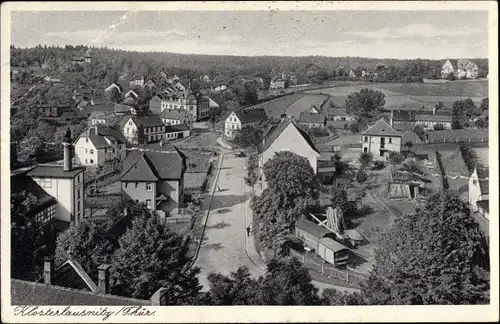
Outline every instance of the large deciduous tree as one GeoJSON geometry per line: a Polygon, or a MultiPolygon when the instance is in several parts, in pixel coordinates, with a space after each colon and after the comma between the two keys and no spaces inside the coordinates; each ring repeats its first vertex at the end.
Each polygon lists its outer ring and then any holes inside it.
{"type": "Polygon", "coordinates": [[[355,115],[359,117],[369,119],[377,117],[382,111],[384,107],[385,103],[385,96],[383,92],[366,88],[364,88],[357,92],[350,94],[347,99],[345,103],[346,108],[348,114],[355,115]]]}
{"type": "Polygon", "coordinates": [[[56,265],[59,265],[70,259],[77,261],[93,280],[97,282],[98,266],[102,264],[108,264],[111,260],[111,255],[117,243],[112,241],[110,236],[105,232],[105,229],[88,220],[82,222],[72,226],[67,230],[59,235],[57,239],[55,258],[56,265]]]}
{"type": "Polygon", "coordinates": [[[446,193],[439,196],[433,196],[423,208],[418,208],[416,212],[397,219],[394,225],[381,235],[376,255],[376,261],[369,280],[363,291],[371,304],[484,304],[489,302],[489,264],[486,240],[475,219],[471,214],[468,206],[456,196],[446,193]]]}
{"type": "Polygon", "coordinates": [[[244,125],[242,129],[237,132],[232,142],[237,146],[241,148],[256,148],[261,143],[263,134],[261,129],[255,127],[251,125],[244,125]]]}
{"type": "Polygon", "coordinates": [[[197,276],[200,268],[190,267],[191,260],[188,256],[189,241],[171,231],[159,222],[157,216],[148,213],[132,219],[132,226],[119,238],[119,247],[113,255],[112,261],[114,270],[111,277],[115,280],[112,291],[117,294],[135,298],[149,299],[159,288],[166,288],[165,301],[167,305],[176,305],[189,303],[199,293],[200,289],[197,276]]]}
{"type": "Polygon", "coordinates": [[[454,116],[465,116],[472,117],[481,115],[482,111],[481,107],[477,107],[474,102],[471,98],[466,98],[468,99],[454,101],[452,107],[452,112],[454,116]]]}
{"type": "Polygon", "coordinates": [[[286,252],[282,248],[286,235],[293,231],[295,222],[302,214],[306,210],[311,207],[316,205],[317,199],[319,195],[319,185],[315,176],[314,172],[307,159],[288,151],[278,152],[273,158],[266,162],[263,168],[264,175],[268,186],[259,197],[256,197],[252,205],[254,212],[260,217],[261,227],[260,236],[261,242],[264,247],[276,249],[278,253],[286,252]]]}

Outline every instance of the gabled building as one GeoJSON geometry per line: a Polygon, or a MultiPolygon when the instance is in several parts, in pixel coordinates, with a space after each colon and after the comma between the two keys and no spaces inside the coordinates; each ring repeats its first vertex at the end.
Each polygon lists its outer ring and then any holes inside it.
{"type": "Polygon", "coordinates": [[[442,111],[436,112],[434,108],[433,112],[426,112],[403,110],[391,111],[391,119],[394,127],[399,128],[407,128],[404,126],[410,126],[411,129],[417,125],[421,125],[425,129],[434,129],[434,126],[438,125],[442,125],[446,129],[451,129],[452,120],[452,116],[451,112],[442,111]]]}
{"type": "Polygon", "coordinates": [[[42,117],[61,117],[64,112],[68,112],[72,110],[72,105],[69,103],[64,103],[52,104],[48,103],[46,104],[41,104],[37,106],[37,108],[42,117]]]}
{"type": "Polygon", "coordinates": [[[121,104],[115,103],[113,109],[114,114],[123,116],[126,115],[136,115],[137,112],[135,108],[132,106],[124,104],[121,104]]]}
{"type": "Polygon", "coordinates": [[[151,88],[155,86],[156,86],[157,83],[155,82],[157,81],[152,78],[148,78],[145,83],[145,85],[146,85],[151,88]]]}
{"type": "Polygon", "coordinates": [[[158,142],[165,138],[166,131],[166,127],[159,116],[155,115],[150,115],[146,116],[127,116],[122,119],[120,130],[130,144],[142,144],[158,142]]]}
{"type": "Polygon", "coordinates": [[[124,90],[122,85],[118,83],[114,82],[113,81],[105,90],[105,92],[109,92],[113,89],[115,89],[120,93],[124,92],[122,91],[124,90]]]}
{"type": "Polygon", "coordinates": [[[127,157],[123,163],[122,173],[120,177],[122,192],[124,199],[131,199],[139,203],[145,203],[147,208],[165,215],[177,208],[183,208],[184,182],[184,175],[186,168],[186,157],[175,147],[167,151],[135,149],[127,157]]]}
{"type": "Polygon", "coordinates": [[[362,133],[361,137],[362,143],[362,153],[371,153],[375,159],[386,158],[389,156],[389,152],[401,152],[401,147],[402,133],[395,130],[388,122],[381,118],[362,133]]]}
{"type": "Polygon", "coordinates": [[[131,78],[129,82],[130,86],[131,87],[138,86],[143,87],[144,85],[144,75],[140,74],[141,75],[136,75],[131,78]]]}
{"type": "Polygon", "coordinates": [[[87,128],[84,132],[79,135],[75,142],[75,151],[76,163],[81,165],[94,167],[103,166],[111,161],[121,161],[125,159],[126,153],[126,140],[119,130],[106,126],[97,124],[87,128]]]}
{"type": "Polygon", "coordinates": [[[112,306],[156,306],[165,305],[164,300],[164,296],[167,291],[165,288],[160,288],[153,294],[149,300],[129,298],[110,294],[110,274],[111,266],[102,263],[98,268],[98,281],[96,285],[89,276],[78,263],[69,260],[56,269],[52,260],[47,260],[44,264],[44,272],[43,279],[37,282],[33,282],[15,279],[11,279],[11,303],[16,306],[37,305],[35,306],[62,305],[85,306],[101,306],[105,305],[112,306]]]}
{"type": "Polygon", "coordinates": [[[355,118],[347,113],[346,109],[344,108],[338,108],[328,107],[326,109],[328,116],[328,120],[339,121],[345,121],[350,122],[355,120],[355,118]]]}
{"type": "Polygon", "coordinates": [[[317,161],[320,156],[320,153],[309,136],[297,126],[293,120],[285,118],[279,124],[272,127],[265,136],[261,147],[259,151],[259,166],[261,170],[265,163],[269,160],[274,157],[275,153],[285,151],[289,151],[298,155],[307,158],[314,172],[318,171],[317,161]]]}
{"type": "Polygon", "coordinates": [[[272,79],[270,83],[270,90],[280,89],[284,89],[285,87],[285,85],[286,81],[282,78],[279,77],[272,79]]]}
{"type": "Polygon", "coordinates": [[[479,69],[476,63],[469,59],[457,59],[455,60],[451,59],[446,61],[442,67],[441,72],[441,78],[448,78],[449,75],[452,74],[457,78],[461,79],[462,78],[469,78],[474,79],[478,77],[479,69]]]}
{"type": "Polygon", "coordinates": [[[477,166],[473,171],[470,176],[469,181],[469,202],[470,206],[473,211],[477,211],[487,218],[489,218],[489,168],[477,166]]]}
{"type": "Polygon", "coordinates": [[[139,96],[135,91],[131,90],[130,90],[125,93],[124,98],[130,98],[128,97],[135,99],[133,100],[138,100],[139,96]]]}
{"type": "Polygon", "coordinates": [[[237,132],[245,126],[250,125],[257,125],[267,120],[268,119],[264,109],[260,108],[254,108],[252,109],[239,109],[231,112],[225,120],[225,125],[224,132],[225,136],[229,138],[233,138],[237,132]]]}

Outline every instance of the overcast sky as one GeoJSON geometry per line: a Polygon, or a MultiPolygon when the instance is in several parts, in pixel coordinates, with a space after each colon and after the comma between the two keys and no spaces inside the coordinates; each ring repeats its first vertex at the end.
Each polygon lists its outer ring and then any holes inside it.
{"type": "Polygon", "coordinates": [[[92,46],[104,46],[129,50],[206,54],[302,56],[311,55],[334,56],[353,56],[383,58],[476,58],[488,56],[488,11],[338,11],[188,11],[42,11],[12,12],[12,44],[18,46],[82,44],[92,46]]]}

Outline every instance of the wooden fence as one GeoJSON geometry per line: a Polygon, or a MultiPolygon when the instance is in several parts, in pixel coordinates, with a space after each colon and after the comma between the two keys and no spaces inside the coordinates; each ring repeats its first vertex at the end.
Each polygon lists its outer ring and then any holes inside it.
{"type": "Polygon", "coordinates": [[[338,269],[331,265],[325,262],[321,262],[310,257],[306,254],[303,254],[295,250],[290,249],[290,256],[295,257],[303,264],[305,268],[312,270],[321,275],[325,282],[331,283],[337,285],[356,288],[358,289],[361,287],[361,283],[365,282],[368,278],[368,275],[357,272],[351,269],[343,270],[338,269]]]}

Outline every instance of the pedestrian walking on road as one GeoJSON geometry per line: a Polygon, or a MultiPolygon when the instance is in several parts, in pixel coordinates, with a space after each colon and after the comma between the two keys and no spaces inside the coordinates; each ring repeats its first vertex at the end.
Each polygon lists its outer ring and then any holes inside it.
{"type": "Polygon", "coordinates": [[[246,229],[247,233],[247,236],[249,236],[250,232],[250,228],[248,225],[246,229]]]}

